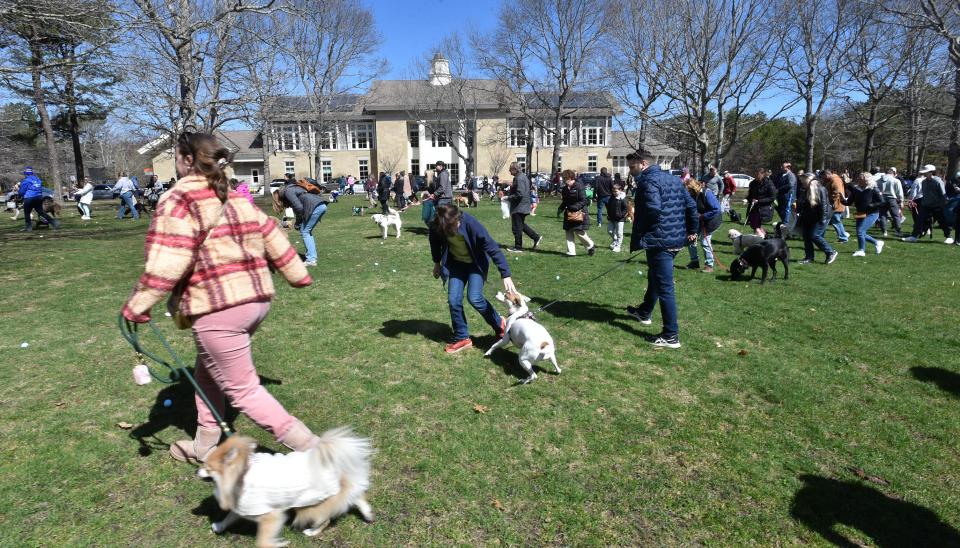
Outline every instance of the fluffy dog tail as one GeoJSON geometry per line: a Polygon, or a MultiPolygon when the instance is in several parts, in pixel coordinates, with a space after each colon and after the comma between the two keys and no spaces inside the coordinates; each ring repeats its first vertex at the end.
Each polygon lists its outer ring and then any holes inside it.
{"type": "Polygon", "coordinates": [[[357,506],[366,521],[373,521],[372,511],[362,496],[369,487],[370,460],[373,453],[372,443],[369,439],[356,436],[349,427],[339,427],[324,432],[320,437],[319,444],[311,451],[319,466],[336,470],[340,477],[341,488],[338,493],[316,506],[302,509],[298,512],[294,523],[295,527],[312,526],[320,516],[334,517],[346,513],[353,504],[357,506]]]}

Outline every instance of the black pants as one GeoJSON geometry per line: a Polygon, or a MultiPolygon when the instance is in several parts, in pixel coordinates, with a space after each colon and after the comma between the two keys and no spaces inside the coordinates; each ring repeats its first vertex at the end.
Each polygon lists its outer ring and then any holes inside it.
{"type": "Polygon", "coordinates": [[[395,193],[396,197],[396,205],[399,210],[403,209],[406,205],[406,198],[402,191],[400,191],[395,193]]]}
{"type": "Polygon", "coordinates": [[[933,229],[935,223],[939,224],[943,232],[945,238],[950,238],[951,228],[944,216],[944,209],[941,207],[929,208],[931,207],[919,206],[918,221],[914,224],[913,236],[918,238],[921,237],[927,228],[933,229]]]}
{"type": "Polygon", "coordinates": [[[887,233],[886,217],[889,216],[892,222],[893,227],[896,232],[897,236],[901,236],[901,220],[899,215],[900,207],[895,198],[893,197],[885,197],[884,202],[880,207],[879,213],[880,211],[879,222],[881,231],[887,233]]]}
{"type": "Polygon", "coordinates": [[[29,230],[32,229],[32,211],[36,211],[38,217],[43,219],[48,223],[52,225],[54,224],[50,216],[43,212],[43,197],[33,197],[24,199],[23,204],[25,224],[25,229],[29,230]]]}
{"type": "Polygon", "coordinates": [[[380,201],[380,202],[382,209],[382,214],[386,215],[389,214],[388,202],[386,201],[380,201]]]}
{"type": "Polygon", "coordinates": [[[522,248],[523,234],[525,234],[535,242],[540,239],[540,235],[524,222],[528,214],[524,213],[512,213],[511,216],[512,230],[515,240],[515,248],[522,248]]]}

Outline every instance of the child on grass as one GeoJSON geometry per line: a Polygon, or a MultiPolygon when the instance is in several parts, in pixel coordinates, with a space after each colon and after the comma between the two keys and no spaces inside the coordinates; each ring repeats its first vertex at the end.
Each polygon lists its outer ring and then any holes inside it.
{"type": "Polygon", "coordinates": [[[614,182],[613,187],[613,194],[607,204],[608,232],[612,239],[611,248],[613,252],[620,253],[623,239],[624,224],[628,209],[626,194],[624,190],[622,182],[614,182]]]}

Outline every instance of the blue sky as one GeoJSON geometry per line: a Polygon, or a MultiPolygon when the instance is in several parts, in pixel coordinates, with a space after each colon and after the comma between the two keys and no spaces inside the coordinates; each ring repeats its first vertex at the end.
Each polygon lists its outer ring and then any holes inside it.
{"type": "Polygon", "coordinates": [[[446,35],[460,31],[464,36],[478,29],[491,32],[495,29],[499,0],[424,0],[415,2],[399,0],[368,0],[364,3],[373,11],[382,39],[379,55],[389,61],[389,72],[382,77],[388,79],[402,79],[408,77],[411,64],[430,50],[446,35]]]}

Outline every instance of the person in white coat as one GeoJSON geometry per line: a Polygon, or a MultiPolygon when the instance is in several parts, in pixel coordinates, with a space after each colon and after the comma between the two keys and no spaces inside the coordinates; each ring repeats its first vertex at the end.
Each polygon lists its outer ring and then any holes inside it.
{"type": "Polygon", "coordinates": [[[77,190],[74,195],[78,198],[78,208],[81,214],[81,220],[91,220],[91,206],[93,198],[93,192],[94,188],[89,178],[85,178],[82,183],[78,181],[76,185],[77,190]]]}

